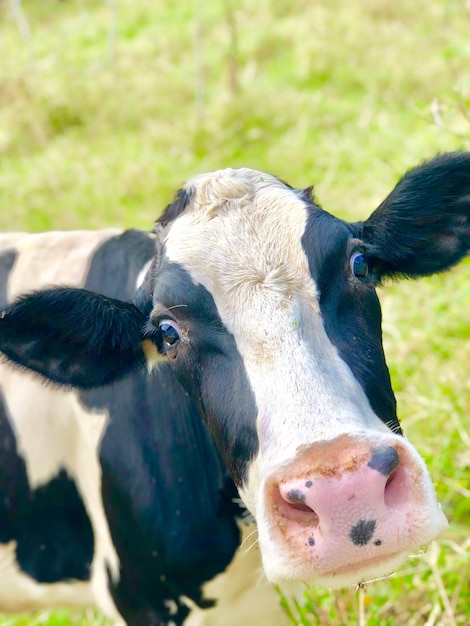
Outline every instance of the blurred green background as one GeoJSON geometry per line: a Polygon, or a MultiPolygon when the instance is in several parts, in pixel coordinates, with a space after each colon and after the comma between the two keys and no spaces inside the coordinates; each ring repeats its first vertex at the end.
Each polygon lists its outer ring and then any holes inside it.
{"type": "MultiPolygon", "coordinates": [[[[470,3],[466,0],[259,0],[255,3],[247,0],[106,0],[0,0],[0,229],[5,230],[41,230],[116,226],[149,228],[178,187],[194,173],[229,166],[250,166],[272,172],[296,187],[314,184],[321,204],[329,211],[354,220],[367,216],[388,193],[404,170],[442,150],[470,149],[470,3]]],[[[380,292],[384,310],[384,341],[405,431],[427,461],[450,524],[449,532],[425,553],[413,557],[393,578],[367,585],[365,589],[333,592],[316,589],[307,592],[303,601],[286,606],[294,625],[470,625],[470,264],[468,260],[446,275],[391,286],[380,292]]],[[[98,615],[63,612],[18,618],[0,617],[0,625],[96,625],[105,623],[98,615]]]]}

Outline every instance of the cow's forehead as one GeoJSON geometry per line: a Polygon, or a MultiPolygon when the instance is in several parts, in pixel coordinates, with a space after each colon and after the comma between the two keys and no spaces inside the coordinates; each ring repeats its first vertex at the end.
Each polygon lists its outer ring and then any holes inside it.
{"type": "Polygon", "coordinates": [[[308,217],[307,205],[294,190],[275,178],[258,171],[246,169],[229,169],[193,178],[185,188],[191,200],[185,210],[171,226],[166,236],[165,251],[169,260],[183,266],[190,274],[195,282],[204,285],[213,295],[223,315],[224,301],[233,316],[234,301],[239,301],[245,307],[247,299],[255,303],[257,299],[270,299],[279,303],[308,293],[311,306],[317,301],[315,287],[310,274],[307,258],[302,243],[308,217]]]}

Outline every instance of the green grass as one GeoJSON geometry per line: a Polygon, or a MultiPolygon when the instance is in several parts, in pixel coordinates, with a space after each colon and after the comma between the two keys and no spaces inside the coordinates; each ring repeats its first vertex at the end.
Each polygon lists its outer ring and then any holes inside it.
{"type": "Polygon", "coordinates": [[[0,622],[1,626],[112,626],[113,622],[99,615],[96,611],[90,610],[83,612],[64,610],[53,612],[41,612],[34,615],[14,616],[8,616],[0,617],[0,622]]]}
{"type": "MultiPolygon", "coordinates": [[[[296,186],[314,184],[323,207],[346,218],[361,219],[377,206],[405,169],[441,150],[470,149],[470,8],[462,0],[331,0],[324,2],[289,0],[229,1],[121,0],[114,15],[110,3],[85,0],[53,1],[30,0],[22,3],[31,33],[22,36],[6,2],[0,3],[0,226],[1,230],[81,228],[114,225],[148,227],[188,176],[219,167],[245,165],[271,171],[296,186]]],[[[404,428],[427,462],[451,525],[448,533],[425,553],[413,558],[391,579],[370,584],[365,589],[334,592],[312,589],[299,604],[289,603],[292,624],[449,625],[470,623],[470,375],[470,263],[466,262],[447,275],[395,285],[381,291],[384,313],[384,341],[404,428]]],[[[60,613],[33,618],[0,618],[0,624],[103,625],[99,617],[60,613]]]]}

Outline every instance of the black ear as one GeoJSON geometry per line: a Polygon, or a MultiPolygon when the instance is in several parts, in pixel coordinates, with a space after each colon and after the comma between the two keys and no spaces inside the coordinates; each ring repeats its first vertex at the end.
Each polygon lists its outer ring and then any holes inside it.
{"type": "Polygon", "coordinates": [[[84,388],[96,387],[118,380],[137,367],[145,364],[142,342],[142,329],[145,323],[145,314],[134,305],[80,289],[66,288],[55,288],[30,294],[22,297],[0,313],[0,351],[13,362],[38,373],[59,384],[84,388]]]}
{"type": "Polygon", "coordinates": [[[470,152],[444,153],[409,171],[398,183],[392,192],[369,218],[366,222],[354,225],[357,229],[355,234],[371,247],[367,252],[380,276],[400,275],[414,277],[436,273],[448,269],[463,259],[470,251],[470,152]]]}
{"type": "Polygon", "coordinates": [[[180,214],[184,212],[187,207],[192,201],[194,194],[194,189],[190,189],[182,188],[176,192],[173,202],[167,206],[161,215],[156,221],[156,225],[161,225],[165,226],[176,219],[180,214]]]}

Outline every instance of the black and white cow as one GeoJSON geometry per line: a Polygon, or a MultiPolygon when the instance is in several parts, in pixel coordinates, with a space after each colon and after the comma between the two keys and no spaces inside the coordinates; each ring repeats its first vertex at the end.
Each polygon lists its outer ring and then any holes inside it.
{"type": "Polygon", "coordinates": [[[0,516],[7,521],[0,536],[12,581],[10,594],[0,594],[4,607],[12,597],[33,606],[46,582],[57,588],[57,601],[68,604],[82,593],[83,602],[97,602],[110,613],[116,609],[130,625],[182,623],[192,603],[203,605],[202,585],[227,567],[239,543],[234,484],[257,524],[264,570],[270,581],[303,580],[333,587],[349,585],[391,572],[405,560],[408,553],[436,537],[447,526],[423,461],[401,433],[381,340],[381,314],[375,288],[387,277],[417,277],[443,271],[460,261],[470,250],[470,153],[444,154],[408,172],[366,222],[348,223],[327,213],[316,204],[309,190],[297,191],[272,176],[250,169],[227,169],[193,178],[157,222],[154,238],[140,233],[86,235],[90,266],[74,268],[75,234],[55,235],[60,251],[50,265],[48,234],[7,240],[0,262],[8,287],[3,300],[43,284],[66,283],[85,287],[51,288],[21,297],[0,315],[0,349],[8,359],[74,391],[52,390],[6,366],[2,371],[1,435],[0,516]],[[149,259],[151,263],[131,302],[130,292],[149,259]],[[15,288],[15,272],[23,276],[15,288]]]}

